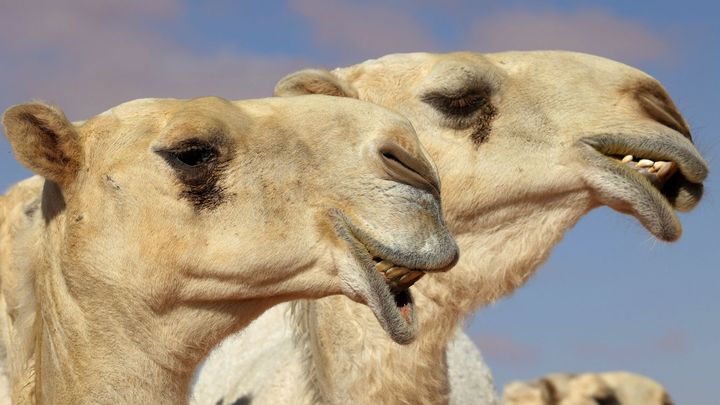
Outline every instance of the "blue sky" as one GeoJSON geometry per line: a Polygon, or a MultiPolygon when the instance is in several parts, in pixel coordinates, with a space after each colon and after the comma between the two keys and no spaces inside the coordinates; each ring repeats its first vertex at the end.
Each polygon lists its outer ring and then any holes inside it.
{"type": "MultiPolygon", "coordinates": [[[[274,82],[285,74],[306,66],[343,66],[392,52],[421,51],[540,49],[568,49],[600,54],[644,69],[662,82],[692,126],[695,141],[712,166],[704,200],[694,212],[683,215],[684,237],[674,245],[656,242],[633,219],[605,209],[595,210],[570,231],[545,265],[524,288],[473,318],[467,329],[482,348],[500,386],[513,379],[534,378],[552,371],[627,370],[643,373],[664,383],[679,404],[716,404],[716,379],[720,374],[720,265],[718,181],[716,177],[720,147],[717,118],[720,111],[720,4],[708,1],[547,1],[474,1],[470,0],[364,1],[295,0],[271,2],[230,1],[130,0],[120,2],[28,0],[0,6],[0,109],[35,98],[57,102],[72,119],[83,119],[119,103],[138,97],[188,97],[213,94],[235,99],[270,95],[274,82]]],[[[0,189],[30,175],[15,162],[4,138],[0,140],[0,189]]]]}

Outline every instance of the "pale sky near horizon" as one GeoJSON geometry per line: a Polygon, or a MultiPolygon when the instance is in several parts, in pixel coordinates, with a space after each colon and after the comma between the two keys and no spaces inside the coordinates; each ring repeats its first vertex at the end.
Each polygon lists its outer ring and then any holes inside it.
{"type": "MultiPolygon", "coordinates": [[[[603,208],[592,212],[571,230],[532,280],[512,296],[478,313],[470,322],[467,330],[480,346],[495,375],[498,388],[511,380],[533,378],[555,371],[631,370],[662,381],[678,404],[716,405],[716,380],[720,373],[720,247],[717,236],[720,217],[716,175],[719,149],[720,77],[720,3],[709,1],[652,1],[516,1],[428,0],[364,1],[298,0],[258,2],[225,0],[204,2],[174,0],[97,2],[93,0],[27,0],[0,3],[0,110],[34,98],[58,103],[73,121],[83,119],[122,102],[141,97],[190,97],[213,94],[235,99],[270,95],[276,79],[305,66],[344,66],[393,52],[417,51],[563,49],[582,51],[613,58],[645,70],[663,83],[690,124],[695,142],[712,166],[703,201],[695,211],[681,215],[685,233],[680,241],[671,245],[655,241],[634,219],[603,208]]],[[[0,140],[0,189],[30,175],[16,163],[3,136],[0,140]]]]}

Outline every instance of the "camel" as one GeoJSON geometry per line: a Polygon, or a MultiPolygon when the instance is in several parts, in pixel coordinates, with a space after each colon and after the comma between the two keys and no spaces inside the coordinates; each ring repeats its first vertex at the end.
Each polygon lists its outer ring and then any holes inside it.
{"type": "Polygon", "coordinates": [[[212,96],[190,100],[144,99],[124,103],[77,126],[69,122],[60,109],[40,102],[10,107],[2,120],[16,159],[39,175],[18,183],[2,198],[0,209],[2,325],[14,404],[186,403],[192,372],[213,346],[278,302],[343,294],[372,308],[381,326],[394,340],[405,344],[413,338],[416,316],[408,287],[427,272],[447,270],[457,259],[457,248],[441,216],[438,175],[406,119],[371,103],[320,96],[298,98],[230,101],[212,96]]]}
{"type": "Polygon", "coordinates": [[[444,216],[463,253],[453,272],[419,281],[415,288],[416,303],[422,306],[418,339],[409,346],[391,345],[365,309],[340,296],[287,305],[292,316],[285,318],[295,336],[286,335],[297,354],[262,366],[276,369],[287,386],[282,390],[265,389],[278,385],[271,381],[256,387],[246,385],[243,376],[216,369],[212,359],[238,355],[245,342],[268,331],[251,327],[221,346],[198,372],[194,393],[198,403],[231,403],[238,397],[251,396],[253,405],[293,402],[373,404],[377,403],[422,404],[462,403],[463,398],[487,398],[486,403],[495,403],[495,393],[462,392],[463,386],[451,379],[458,375],[490,390],[493,384],[485,366],[477,365],[475,376],[465,375],[447,360],[461,356],[445,352],[461,346],[448,344],[457,336],[459,323],[474,311],[522,287],[568,230],[588,211],[603,205],[636,218],[654,237],[667,242],[681,237],[681,224],[675,212],[692,210],[701,198],[708,167],[693,144],[687,124],[660,83],[646,73],[615,61],[586,54],[557,51],[486,53],[463,52],[444,54],[415,53],[396,54],[335,70],[308,69],[288,75],[276,84],[275,95],[327,94],[365,100],[385,106],[409,118],[442,175],[444,216]],[[220,392],[212,387],[234,386],[232,392],[220,392]]]}
{"type": "Polygon", "coordinates": [[[599,404],[614,405],[672,405],[673,401],[662,385],[646,377],[637,374],[626,372],[608,372],[604,373],[589,373],[577,374],[557,373],[549,374],[539,379],[527,382],[511,382],[504,388],[504,405],[595,405],[599,404]]]}

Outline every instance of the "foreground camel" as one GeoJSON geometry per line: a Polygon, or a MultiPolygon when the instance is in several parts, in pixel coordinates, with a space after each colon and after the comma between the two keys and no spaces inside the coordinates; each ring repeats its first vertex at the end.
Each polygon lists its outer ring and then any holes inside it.
{"type": "MultiPolygon", "coordinates": [[[[341,296],[293,304],[290,330],[294,330],[295,342],[288,333],[284,338],[297,354],[263,365],[274,369],[285,384],[284,390],[274,390],[279,380],[264,381],[258,386],[245,385],[245,377],[215,368],[213,359],[243,356],[244,342],[266,334],[268,329],[252,328],[228,342],[199,372],[195,395],[199,403],[216,403],[222,395],[226,404],[247,394],[253,398],[253,405],[289,402],[288,398],[300,398],[310,403],[359,403],[438,404],[472,398],[474,403],[495,401],[487,371],[480,364],[474,377],[446,363],[446,351],[461,321],[475,310],[512,292],[525,283],[571,226],[592,209],[604,205],[635,217],[652,235],[667,242],[678,239],[682,228],[674,210],[689,211],[699,202],[708,168],[693,144],[688,126],[661,85],[647,74],[617,62],[585,54],[565,52],[510,52],[504,53],[398,54],[331,71],[307,70],[291,74],[276,84],[276,94],[282,96],[316,93],[358,98],[388,107],[409,118],[439,169],[443,184],[443,204],[446,220],[463,253],[454,271],[423,280],[416,285],[416,301],[422,308],[418,340],[406,347],[391,344],[374,322],[370,312],[341,296]],[[462,392],[463,386],[449,379],[447,375],[479,380],[478,387],[488,387],[489,392],[462,392]],[[236,387],[232,392],[219,392],[212,387],[236,387]]],[[[237,370],[260,360],[247,359],[237,370]]]]}
{"type": "Polygon", "coordinates": [[[2,323],[14,404],[181,403],[187,401],[189,380],[195,367],[214,345],[278,302],[343,293],[373,309],[383,327],[396,341],[407,342],[413,338],[415,317],[408,286],[427,271],[447,269],[457,259],[457,249],[440,215],[438,176],[406,119],[369,103],[318,96],[293,99],[273,99],[232,102],[212,97],[191,100],[149,99],[127,102],[79,125],[71,125],[60,110],[38,102],[11,107],[4,115],[5,132],[18,160],[39,175],[17,184],[1,199],[0,219],[2,302],[2,323]],[[380,260],[404,269],[405,277],[383,276],[374,267],[380,260]]]}
{"type": "Polygon", "coordinates": [[[539,379],[527,382],[512,382],[505,387],[503,398],[505,405],[654,405],[673,405],[672,400],[662,385],[646,377],[637,374],[625,372],[608,372],[604,373],[567,374],[563,373],[549,374],[539,379]]]}

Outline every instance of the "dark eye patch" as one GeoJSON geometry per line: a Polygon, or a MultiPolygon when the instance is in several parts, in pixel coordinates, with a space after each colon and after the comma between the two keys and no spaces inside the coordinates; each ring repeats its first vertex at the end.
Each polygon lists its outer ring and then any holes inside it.
{"type": "Polygon", "coordinates": [[[198,139],[192,139],[156,152],[165,159],[174,170],[177,177],[182,186],[181,196],[189,201],[198,210],[211,209],[216,207],[224,201],[226,193],[219,183],[227,166],[227,161],[221,161],[220,151],[213,143],[198,139]]]}
{"type": "Polygon", "coordinates": [[[421,96],[421,100],[442,114],[444,118],[442,124],[447,127],[460,130],[472,128],[471,139],[477,145],[483,143],[489,136],[493,119],[498,112],[490,99],[491,92],[489,88],[480,87],[476,89],[468,89],[463,92],[452,93],[440,91],[431,91],[421,96]]]}

